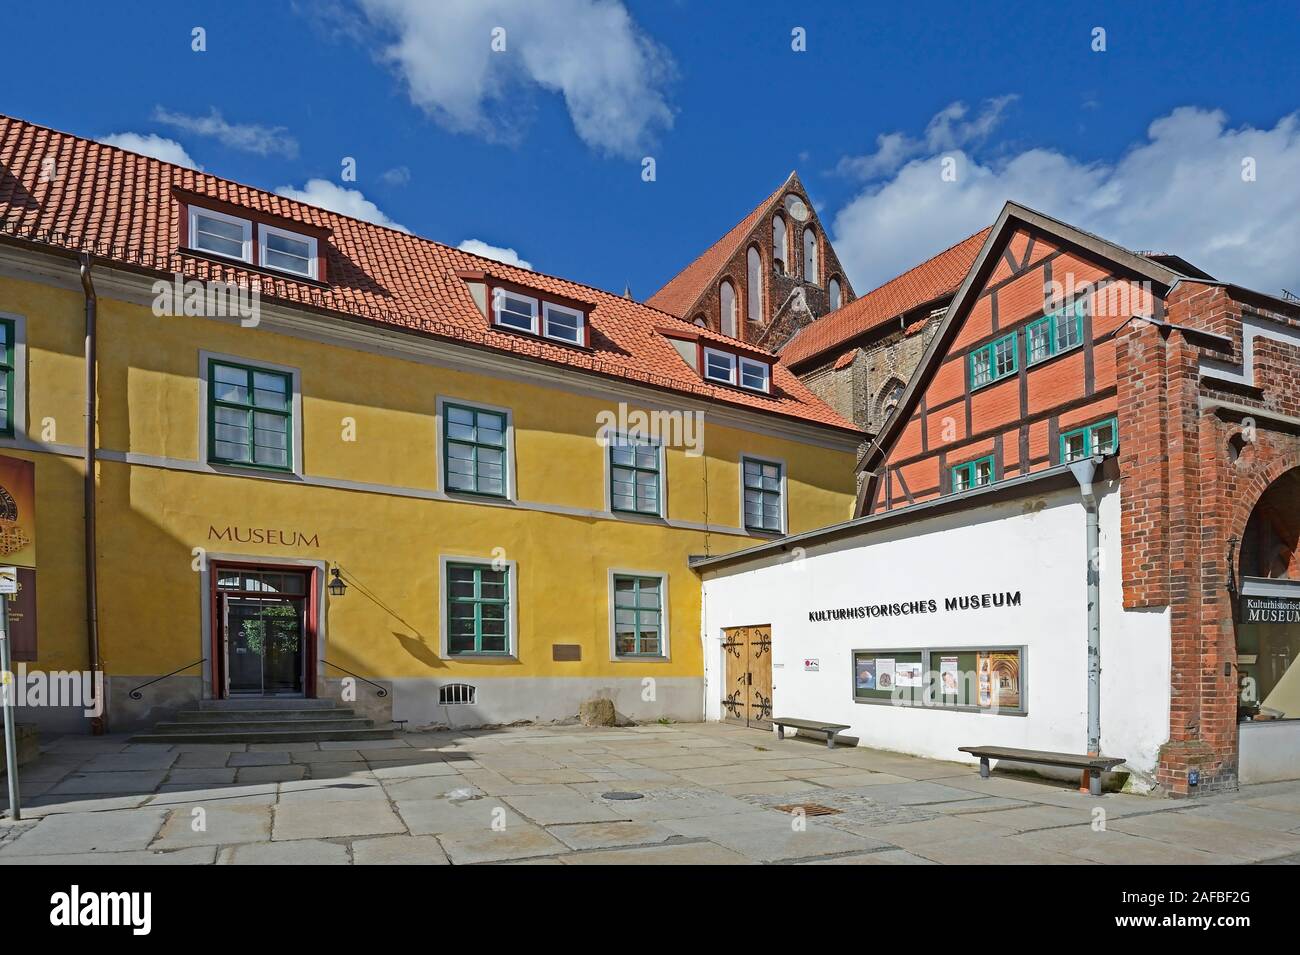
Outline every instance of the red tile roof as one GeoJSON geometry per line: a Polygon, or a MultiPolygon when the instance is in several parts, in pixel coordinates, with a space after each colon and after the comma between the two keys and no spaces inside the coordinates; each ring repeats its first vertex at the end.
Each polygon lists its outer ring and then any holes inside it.
{"type": "Polygon", "coordinates": [[[781,352],[782,362],[791,366],[803,363],[836,349],[869,331],[920,306],[952,294],[964,280],[990,231],[989,227],[962,241],[837,310],[805,326],[781,352]]]}
{"type": "Polygon", "coordinates": [[[655,293],[646,300],[646,304],[686,319],[693,318],[687,314],[703,293],[716,279],[720,271],[732,257],[766,212],[788,188],[794,176],[793,172],[777,190],[766,198],[747,216],[655,293]]]}
{"type": "MultiPolygon", "coordinates": [[[[857,429],[820,400],[780,363],[774,365],[772,395],[761,395],[703,381],[655,326],[682,322],[678,318],[623,297],[569,281],[485,259],[436,242],[383,227],[180,166],[0,115],[0,237],[90,252],[110,263],[231,283],[259,282],[263,298],[391,326],[538,361],[857,433],[857,429]],[[328,287],[177,252],[180,214],[174,188],[331,232],[326,251],[328,287]],[[546,293],[590,303],[591,349],[579,349],[492,328],[457,272],[475,270],[546,293]],[[42,175],[51,158],[55,175],[42,175]]],[[[753,351],[728,337],[688,326],[707,337],[753,351]]]]}

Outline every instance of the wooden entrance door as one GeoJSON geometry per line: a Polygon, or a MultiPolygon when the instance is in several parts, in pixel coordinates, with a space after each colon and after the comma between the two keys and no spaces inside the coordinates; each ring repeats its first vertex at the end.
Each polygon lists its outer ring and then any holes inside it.
{"type": "Polygon", "coordinates": [[[771,728],[772,704],[771,625],[724,629],[725,680],[722,692],[722,714],[725,721],[753,727],[771,728]]]}

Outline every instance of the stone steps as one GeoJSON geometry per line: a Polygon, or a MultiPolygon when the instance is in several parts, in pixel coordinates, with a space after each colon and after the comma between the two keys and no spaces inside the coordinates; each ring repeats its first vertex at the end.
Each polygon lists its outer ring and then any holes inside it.
{"type": "Polygon", "coordinates": [[[196,706],[178,712],[174,719],[157,723],[150,732],[133,735],[129,742],[154,744],[340,742],[396,738],[392,727],[376,727],[373,719],[358,716],[353,709],[337,708],[332,700],[252,698],[244,699],[200,701],[196,706]]]}

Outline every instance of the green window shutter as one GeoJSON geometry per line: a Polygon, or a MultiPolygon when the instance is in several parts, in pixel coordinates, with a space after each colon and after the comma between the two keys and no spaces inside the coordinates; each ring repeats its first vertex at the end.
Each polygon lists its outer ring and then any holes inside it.
{"type": "Polygon", "coordinates": [[[495,569],[491,564],[464,563],[448,563],[446,568],[447,648],[448,655],[469,654],[510,654],[509,568],[495,569]]]}
{"type": "Polygon", "coordinates": [[[443,407],[443,445],[444,485],[446,490],[497,497],[507,497],[507,419],[504,413],[447,402],[443,407]]]}
{"type": "Polygon", "coordinates": [[[16,334],[15,323],[8,319],[0,319],[0,396],[0,436],[13,437],[15,433],[14,409],[15,365],[15,344],[16,334]]]}
{"type": "Polygon", "coordinates": [[[615,654],[619,656],[660,656],[664,655],[663,634],[663,595],[664,578],[626,575],[615,575],[613,579],[614,609],[614,632],[615,654]]]}
{"type": "Polygon", "coordinates": [[[656,515],[661,514],[661,447],[651,442],[617,435],[610,440],[609,455],[610,504],[613,511],[656,515]]]}
{"type": "Polygon", "coordinates": [[[782,499],[782,466],[777,463],[748,458],[742,458],[744,526],[749,529],[771,532],[780,532],[783,528],[784,503],[782,499]]]}
{"type": "Polygon", "coordinates": [[[292,470],[293,397],[291,375],[258,367],[211,359],[208,372],[208,402],[209,462],[284,471],[292,470]]]}

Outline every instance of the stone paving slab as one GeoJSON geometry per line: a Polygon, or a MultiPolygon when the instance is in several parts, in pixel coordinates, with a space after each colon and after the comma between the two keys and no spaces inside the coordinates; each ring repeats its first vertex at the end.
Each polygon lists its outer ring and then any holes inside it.
{"type": "Polygon", "coordinates": [[[349,863],[348,850],[343,844],[310,839],[290,842],[253,843],[221,849],[217,859],[217,864],[268,865],[345,865],[349,863]]]}
{"type": "Polygon", "coordinates": [[[513,795],[503,797],[503,801],[529,819],[543,826],[568,823],[593,823],[622,821],[629,820],[628,816],[617,811],[618,802],[608,801],[602,806],[576,793],[565,795],[540,794],[532,795],[513,795]]]}
{"type": "Polygon", "coordinates": [[[1086,825],[1066,828],[1036,831],[1015,835],[1003,843],[1005,853],[1017,853],[1025,849],[1059,853],[1074,859],[1103,864],[1146,865],[1191,865],[1239,863],[1245,860],[1236,857],[1214,854],[1192,847],[1144,837],[1121,831],[1113,827],[1099,832],[1086,825]]]}
{"type": "Polygon", "coordinates": [[[0,856],[66,854],[146,849],[162,827],[166,816],[166,810],[150,808],[54,815],[40,820],[36,826],[26,831],[0,849],[0,856]]]}
{"type": "Polygon", "coordinates": [[[77,866],[96,865],[208,865],[214,862],[217,851],[215,847],[197,847],[173,851],[160,852],[142,851],[104,852],[63,855],[13,856],[0,855],[0,865],[73,865],[77,866]]]}
{"type": "Polygon", "coordinates": [[[466,830],[491,831],[494,825],[500,828],[524,827],[528,824],[520,815],[505,805],[504,801],[490,796],[460,800],[441,798],[395,801],[397,812],[412,834],[441,834],[466,830]]]}
{"type": "Polygon", "coordinates": [[[167,772],[160,770],[143,771],[109,771],[89,773],[76,772],[67,776],[50,789],[50,795],[83,794],[108,795],[151,792],[163,783],[167,772]]]}
{"type": "Polygon", "coordinates": [[[448,865],[449,861],[437,839],[432,836],[417,836],[395,835],[353,840],[351,845],[353,864],[358,865],[448,865]]]}
{"type": "Polygon", "coordinates": [[[558,854],[569,851],[567,846],[540,828],[522,823],[515,823],[500,831],[489,828],[460,829],[440,835],[439,840],[449,859],[455,864],[475,864],[558,854]]]}
{"type": "Polygon", "coordinates": [[[889,849],[868,853],[835,857],[798,863],[802,865],[933,865],[937,863],[900,849],[889,849]]]}
{"type": "Polygon", "coordinates": [[[339,838],[406,832],[406,828],[386,800],[351,800],[347,801],[316,801],[296,803],[281,802],[274,808],[274,820],[271,838],[275,841],[339,838]]]}
{"type": "Polygon", "coordinates": [[[246,804],[232,806],[190,807],[174,809],[150,846],[154,850],[176,849],[197,846],[214,846],[268,841],[271,837],[271,823],[272,807],[246,804]]]}
{"type": "Polygon", "coordinates": [[[677,838],[678,834],[667,828],[655,824],[629,821],[568,824],[548,826],[547,831],[572,849],[599,849],[656,844],[677,838]]]}
{"type": "Polygon", "coordinates": [[[563,856],[559,860],[568,865],[753,865],[757,862],[731,850],[708,842],[691,844],[604,850],[563,856]]]}
{"type": "Polygon", "coordinates": [[[1205,851],[1252,861],[1300,853],[1300,836],[1201,816],[1193,812],[1173,812],[1121,818],[1109,823],[1109,829],[1174,843],[1193,846],[1205,851]]]}

